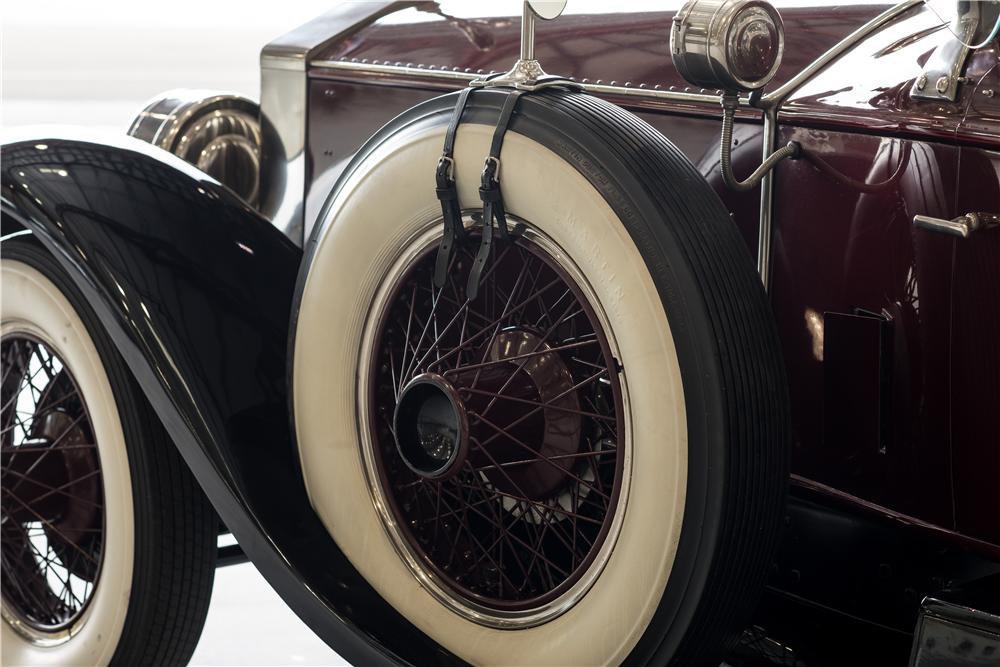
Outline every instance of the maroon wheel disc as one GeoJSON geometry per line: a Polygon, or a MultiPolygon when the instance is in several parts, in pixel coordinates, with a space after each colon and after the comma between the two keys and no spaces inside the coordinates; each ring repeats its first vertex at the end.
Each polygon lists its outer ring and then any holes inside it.
{"type": "Polygon", "coordinates": [[[0,543],[3,612],[16,627],[44,636],[63,631],[80,619],[97,586],[104,545],[103,485],[99,457],[90,418],[76,382],[68,368],[50,346],[29,334],[13,333],[2,337],[2,439],[0,445],[2,536],[0,543]]]}
{"type": "Polygon", "coordinates": [[[625,457],[622,448],[623,402],[619,368],[604,328],[581,288],[550,249],[526,237],[496,244],[474,301],[466,299],[465,287],[477,244],[475,238],[454,256],[443,288],[433,284],[436,244],[425,249],[395,280],[374,332],[368,407],[377,484],[407,549],[453,596],[478,608],[505,614],[538,608],[561,597],[589,570],[607,538],[621,494],[625,457]]]}

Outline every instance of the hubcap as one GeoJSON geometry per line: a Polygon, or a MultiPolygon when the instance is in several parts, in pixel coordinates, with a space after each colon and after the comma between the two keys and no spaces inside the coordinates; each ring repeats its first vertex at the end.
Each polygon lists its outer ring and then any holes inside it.
{"type": "Polygon", "coordinates": [[[394,432],[399,455],[405,464],[422,479],[441,479],[456,473],[462,466],[468,447],[468,425],[464,407],[453,386],[444,378],[435,374],[428,373],[415,377],[404,389],[397,403],[394,418],[394,432]]]}
{"type": "Polygon", "coordinates": [[[3,616],[14,628],[36,643],[48,645],[68,639],[72,628],[81,618],[97,586],[104,545],[103,485],[96,442],[87,410],[73,375],[50,346],[29,334],[13,333],[2,337],[2,443],[0,449],[2,500],[0,504],[3,616]]]}
{"type": "Polygon", "coordinates": [[[526,224],[527,232],[514,242],[496,243],[475,301],[467,300],[464,289],[475,252],[475,242],[457,251],[443,289],[433,285],[437,238],[426,236],[397,261],[373,307],[363,354],[369,371],[362,375],[362,410],[369,478],[389,535],[419,580],[440,600],[472,621],[495,627],[524,627],[544,622],[568,610],[589,589],[610,554],[624,507],[625,463],[629,456],[622,377],[606,324],[578,270],[553,243],[526,224]]]}

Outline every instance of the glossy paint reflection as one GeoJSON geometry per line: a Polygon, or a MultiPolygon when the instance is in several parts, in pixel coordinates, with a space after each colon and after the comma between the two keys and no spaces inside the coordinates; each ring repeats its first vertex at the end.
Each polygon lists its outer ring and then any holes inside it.
{"type": "Polygon", "coordinates": [[[60,260],[88,299],[227,527],[269,582],[311,628],[353,662],[364,664],[433,657],[437,662],[451,660],[378,597],[344,557],[311,510],[299,471],[288,415],[286,352],[292,293],[301,258],[299,249],[234,194],[178,159],[137,140],[122,138],[113,146],[59,138],[5,145],[2,186],[4,235],[25,228],[60,260]]]}
{"type": "MultiPolygon", "coordinates": [[[[494,7],[470,2],[427,3],[392,13],[349,39],[330,46],[317,59],[349,59],[419,65],[425,68],[458,67],[473,71],[506,71],[518,56],[520,39],[520,16],[496,16],[494,7]]],[[[567,13],[555,21],[536,25],[536,56],[548,72],[622,85],[686,89],[687,84],[670,64],[668,40],[670,23],[681,2],[664,3],[669,11],[649,11],[650,5],[631,11],[626,7],[605,8],[598,14],[592,8],[568,6],[567,13]]],[[[780,85],[854,28],[879,12],[876,5],[813,8],[779,7],[787,36],[784,59],[773,84],[780,85]]]]}
{"type": "MultiPolygon", "coordinates": [[[[773,306],[783,338],[793,398],[794,444],[793,471],[864,499],[943,526],[952,527],[949,466],[948,357],[951,305],[951,239],[913,230],[912,217],[919,213],[944,217],[953,216],[958,173],[958,149],[932,144],[813,130],[784,130],[780,141],[797,140],[806,152],[824,160],[828,170],[822,170],[808,159],[781,164],[777,175],[773,306]],[[830,313],[852,318],[874,317],[886,322],[889,339],[882,343],[872,339],[867,350],[856,347],[861,339],[832,338],[825,320],[830,313]],[[884,396],[881,412],[850,410],[851,395],[831,388],[850,385],[856,392],[870,380],[884,396]],[[846,350],[835,365],[825,363],[826,350],[846,350]],[[884,375],[869,375],[882,364],[884,375]]],[[[833,336],[852,336],[851,329],[838,328],[833,336]]]]}

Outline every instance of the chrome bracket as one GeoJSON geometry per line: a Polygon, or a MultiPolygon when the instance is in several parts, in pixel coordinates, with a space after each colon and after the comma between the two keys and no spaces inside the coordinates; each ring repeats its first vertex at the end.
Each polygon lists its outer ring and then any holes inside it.
{"type": "Polygon", "coordinates": [[[567,3],[548,0],[524,0],[522,14],[520,57],[508,72],[472,80],[469,85],[475,87],[504,87],[527,91],[532,91],[555,85],[574,85],[572,81],[566,78],[547,74],[542,68],[534,54],[535,26],[536,20],[552,20],[559,16],[567,3]]]}
{"type": "Polygon", "coordinates": [[[956,101],[962,71],[971,49],[968,45],[971,41],[979,24],[979,12],[975,2],[969,3],[972,8],[968,13],[958,15],[947,29],[941,31],[943,40],[928,59],[922,71],[911,88],[910,94],[913,99],[944,101],[956,101]]]}

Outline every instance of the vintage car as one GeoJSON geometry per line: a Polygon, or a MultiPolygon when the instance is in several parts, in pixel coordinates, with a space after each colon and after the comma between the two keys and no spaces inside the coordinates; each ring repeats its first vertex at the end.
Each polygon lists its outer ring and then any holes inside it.
{"type": "Polygon", "coordinates": [[[177,90],[151,101],[122,136],[99,137],[59,130],[8,139],[2,154],[2,639],[5,664],[183,664],[190,658],[205,619],[216,565],[249,558],[302,621],[353,664],[373,664],[978,665],[1000,663],[1000,2],[905,0],[896,5],[699,0],[661,10],[531,0],[517,18],[481,2],[347,2],[262,49],[260,103],[236,94],[177,90]],[[239,544],[219,550],[217,537],[230,531],[239,544]]]}

